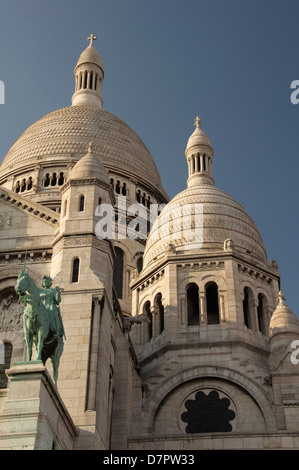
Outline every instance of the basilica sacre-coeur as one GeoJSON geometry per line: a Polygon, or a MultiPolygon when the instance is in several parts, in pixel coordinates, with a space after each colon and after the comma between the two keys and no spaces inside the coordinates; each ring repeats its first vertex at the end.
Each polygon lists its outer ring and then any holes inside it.
{"type": "Polygon", "coordinates": [[[101,87],[104,77],[103,62],[95,47],[96,36],[90,34],[88,47],[81,54],[75,68],[75,89],[71,105],[48,114],[30,126],[11,146],[0,167],[0,341],[4,346],[5,364],[0,365],[0,449],[86,449],[161,450],[174,449],[188,451],[204,449],[299,449],[299,363],[294,358],[294,346],[299,339],[299,322],[280,292],[280,275],[276,261],[268,258],[261,236],[252,219],[238,202],[214,185],[212,166],[218,164],[210,140],[203,130],[201,120],[197,117],[185,150],[188,177],[186,189],[170,200],[163,187],[154,159],[138,135],[118,117],[103,109],[101,87]],[[19,273],[24,269],[25,255],[27,272],[40,288],[44,276],[61,289],[60,309],[66,338],[60,362],[57,389],[52,381],[51,362],[28,361],[24,339],[23,324],[24,305],[19,300],[15,288],[19,273]],[[134,218],[127,209],[138,204],[148,215],[154,206],[162,208],[146,237],[126,236],[118,228],[128,226],[134,218]],[[115,238],[97,237],[98,207],[104,204],[113,208],[115,238]],[[200,243],[192,246],[186,238],[181,209],[189,207],[190,228],[196,228],[194,207],[201,207],[200,243]]]}

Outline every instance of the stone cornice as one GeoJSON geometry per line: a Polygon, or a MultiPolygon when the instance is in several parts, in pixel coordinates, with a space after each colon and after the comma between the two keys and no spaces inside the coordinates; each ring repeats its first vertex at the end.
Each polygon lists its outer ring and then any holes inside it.
{"type": "Polygon", "coordinates": [[[240,271],[248,275],[253,276],[269,284],[274,279],[279,279],[280,275],[278,271],[274,271],[270,266],[269,270],[260,268],[254,264],[243,260],[243,258],[231,250],[232,251],[218,251],[213,253],[203,253],[200,255],[197,253],[181,253],[177,252],[164,254],[165,256],[152,263],[140,273],[138,277],[131,282],[131,288],[138,287],[149,279],[162,269],[169,263],[177,265],[179,270],[184,270],[191,269],[195,271],[198,270],[224,269],[224,261],[231,260],[237,263],[240,271]]]}
{"type": "Polygon", "coordinates": [[[24,213],[34,217],[48,224],[53,227],[57,227],[59,224],[59,214],[37,203],[35,203],[1,186],[0,187],[0,199],[6,202],[16,208],[23,211],[24,213]]]}

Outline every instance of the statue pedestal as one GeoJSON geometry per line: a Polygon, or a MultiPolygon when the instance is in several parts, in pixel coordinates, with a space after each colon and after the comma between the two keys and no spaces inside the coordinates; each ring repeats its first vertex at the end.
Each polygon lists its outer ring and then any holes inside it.
{"type": "Polygon", "coordinates": [[[76,428],[46,368],[41,361],[17,362],[5,372],[9,378],[9,386],[8,395],[0,415],[0,450],[47,450],[60,449],[71,450],[76,436],[76,428]]]}

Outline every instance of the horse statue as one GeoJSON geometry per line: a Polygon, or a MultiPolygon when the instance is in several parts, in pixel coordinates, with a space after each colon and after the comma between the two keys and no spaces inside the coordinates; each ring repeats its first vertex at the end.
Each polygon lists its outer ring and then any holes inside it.
{"type": "Polygon", "coordinates": [[[15,289],[21,301],[26,304],[23,316],[23,323],[28,360],[31,361],[32,355],[32,349],[34,346],[36,353],[36,360],[40,360],[45,364],[48,358],[50,358],[53,366],[53,377],[55,385],[57,388],[58,369],[61,355],[64,347],[63,336],[65,336],[62,321],[58,304],[61,301],[60,292],[64,290],[58,287],[51,289],[51,278],[44,276],[43,281],[44,288],[39,288],[27,272],[26,268],[19,273],[15,289]]]}

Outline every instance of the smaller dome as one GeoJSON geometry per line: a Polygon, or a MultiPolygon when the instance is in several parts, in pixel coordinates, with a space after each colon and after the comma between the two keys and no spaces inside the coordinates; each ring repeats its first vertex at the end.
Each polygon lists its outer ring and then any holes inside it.
{"type": "Polygon", "coordinates": [[[93,149],[93,144],[91,141],[88,147],[88,153],[77,162],[71,171],[69,179],[79,179],[96,178],[100,181],[109,184],[109,179],[108,174],[104,166],[99,158],[94,154],[93,149]]]}
{"type": "Polygon", "coordinates": [[[95,47],[91,43],[81,54],[78,60],[76,67],[83,64],[87,63],[96,65],[102,69],[103,71],[103,63],[99,53],[98,52],[95,47]]]}
{"type": "Polygon", "coordinates": [[[269,336],[270,338],[278,334],[283,333],[294,333],[299,334],[299,321],[294,313],[285,303],[285,298],[283,294],[279,291],[278,302],[279,302],[277,307],[273,313],[270,321],[269,328],[269,336]]]}
{"type": "Polygon", "coordinates": [[[194,149],[194,147],[199,147],[204,146],[208,147],[213,151],[211,143],[209,137],[205,134],[201,128],[201,121],[199,117],[196,117],[194,126],[195,125],[196,127],[194,131],[189,138],[187,144],[186,149],[186,153],[194,149]]]}

